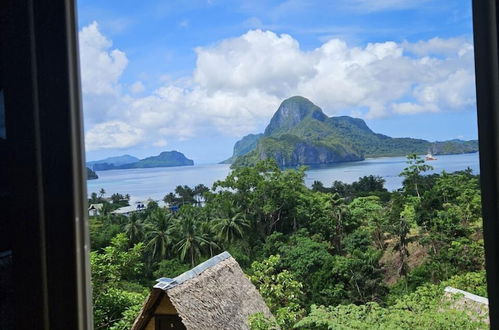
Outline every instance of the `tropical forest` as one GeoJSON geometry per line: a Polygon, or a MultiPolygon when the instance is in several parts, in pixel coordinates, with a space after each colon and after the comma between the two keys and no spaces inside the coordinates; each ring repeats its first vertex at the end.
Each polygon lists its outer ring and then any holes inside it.
{"type": "Polygon", "coordinates": [[[428,174],[432,167],[416,154],[409,154],[405,169],[399,174],[403,179],[403,187],[392,192],[385,189],[384,179],[378,176],[365,176],[352,183],[336,181],[327,184],[317,181],[309,188],[305,183],[305,167],[281,168],[274,159],[259,160],[250,166],[233,168],[225,179],[217,181],[211,186],[179,186],[173,191],[166,191],[163,202],[148,201],[142,210],[125,215],[115,214],[113,210],[129,205],[131,199],[126,193],[107,196],[104,190],[92,193],[88,204],[102,204],[99,214],[90,216],[91,264],[95,329],[130,329],[152,287],[160,277],[173,278],[222,251],[227,251],[233,256],[256,287],[275,317],[269,318],[259,313],[249,316],[250,329],[487,329],[486,315],[455,308],[453,298],[445,296],[444,289],[448,285],[486,298],[486,291],[479,177],[469,169],[451,173],[428,174]]]}

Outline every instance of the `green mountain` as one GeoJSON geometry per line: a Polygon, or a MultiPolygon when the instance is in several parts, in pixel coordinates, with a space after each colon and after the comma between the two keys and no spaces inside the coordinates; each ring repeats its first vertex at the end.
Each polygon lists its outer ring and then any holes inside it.
{"type": "Polygon", "coordinates": [[[394,138],[373,132],[362,119],[354,118],[348,116],[330,117],[324,114],[320,108],[304,97],[295,96],[283,101],[267,126],[263,135],[253,135],[251,139],[246,137],[236,143],[234,154],[231,158],[233,166],[247,166],[255,164],[258,160],[274,158],[280,166],[284,167],[302,165],[322,165],[340,162],[362,160],[366,157],[397,156],[406,155],[410,153],[424,154],[430,151],[437,154],[465,153],[478,151],[478,144],[477,140],[469,141],[453,140],[433,143],[422,139],[404,138],[394,138]],[[247,148],[242,149],[237,145],[243,145],[247,148]]]}
{"type": "Polygon", "coordinates": [[[184,166],[189,166],[194,165],[193,160],[186,158],[184,154],[176,151],[168,151],[162,152],[157,156],[148,157],[133,163],[121,165],[116,167],[118,169],[143,168],[163,167],[184,166]]]}
{"type": "Polygon", "coordinates": [[[87,167],[97,171],[103,170],[112,169],[116,168],[116,166],[119,166],[132,163],[139,161],[139,159],[133,156],[129,155],[126,154],[126,155],[111,157],[104,159],[96,161],[91,161],[86,163],[87,167]]]}
{"type": "Polygon", "coordinates": [[[230,164],[238,157],[246,154],[250,152],[256,148],[258,142],[263,135],[264,134],[249,134],[244,137],[240,140],[235,143],[233,151],[233,156],[228,159],[219,163],[223,164],[230,164]]]}

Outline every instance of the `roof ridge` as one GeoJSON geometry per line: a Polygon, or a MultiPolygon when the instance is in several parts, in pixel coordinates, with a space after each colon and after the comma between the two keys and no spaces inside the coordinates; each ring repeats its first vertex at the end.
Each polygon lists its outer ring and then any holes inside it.
{"type": "Polygon", "coordinates": [[[157,279],[158,283],[153,288],[158,288],[166,291],[187,281],[196,277],[206,270],[231,257],[230,252],[225,251],[205,261],[191,269],[179,275],[171,280],[172,279],[163,278],[157,279]]]}

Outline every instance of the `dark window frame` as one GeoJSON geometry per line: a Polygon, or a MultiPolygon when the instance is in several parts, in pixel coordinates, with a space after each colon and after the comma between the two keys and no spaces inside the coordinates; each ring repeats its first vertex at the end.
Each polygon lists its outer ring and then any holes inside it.
{"type": "Polygon", "coordinates": [[[12,250],[13,321],[6,322],[20,329],[92,329],[88,233],[86,217],[86,174],[83,167],[84,161],[82,118],[80,94],[76,13],[75,0],[1,0],[0,5],[0,89],[4,90],[7,138],[0,141],[0,152],[2,156],[0,180],[0,208],[6,215],[0,222],[0,250],[12,250]]]}
{"type": "Polygon", "coordinates": [[[482,209],[485,252],[489,306],[490,325],[493,330],[499,328],[499,225],[499,110],[499,68],[498,35],[498,6],[495,0],[473,0],[473,23],[477,106],[480,160],[480,175],[482,198],[482,209]]]}
{"type": "MultiPolygon", "coordinates": [[[[22,329],[92,329],[87,225],[86,220],[86,194],[82,121],[79,79],[76,10],[74,0],[1,0],[0,5],[0,89],[4,89],[6,112],[7,140],[0,139],[0,154],[8,157],[0,157],[0,210],[5,217],[0,222],[0,250],[11,249],[13,258],[15,317],[16,327],[22,329]]],[[[473,19],[481,181],[485,248],[491,328],[499,328],[499,202],[499,89],[498,6],[495,0],[473,0],[473,19]]]]}

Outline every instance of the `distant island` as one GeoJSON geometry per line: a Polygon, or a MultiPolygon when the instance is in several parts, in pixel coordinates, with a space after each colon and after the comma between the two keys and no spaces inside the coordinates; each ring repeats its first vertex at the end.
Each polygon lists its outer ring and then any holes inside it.
{"type": "Polygon", "coordinates": [[[161,153],[157,156],[153,156],[142,159],[137,158],[129,155],[125,155],[116,157],[112,157],[97,161],[87,162],[87,166],[94,171],[100,171],[118,169],[145,168],[163,167],[184,166],[190,166],[194,165],[193,160],[189,159],[183,154],[177,151],[166,151],[161,153]]]}
{"type": "Polygon", "coordinates": [[[231,163],[233,167],[254,165],[257,161],[272,158],[282,167],[286,167],[302,165],[324,165],[341,162],[363,160],[367,157],[404,156],[411,153],[422,154],[429,152],[435,155],[444,154],[451,154],[472,153],[478,151],[478,140],[467,141],[457,140],[431,142],[423,139],[405,138],[394,138],[373,132],[362,119],[347,116],[329,117],[323,113],[322,109],[303,96],[294,96],[283,101],[273,116],[263,134],[251,134],[244,137],[235,144],[232,157],[221,163],[231,163]]]}
{"type": "Polygon", "coordinates": [[[125,154],[125,155],[106,158],[101,160],[87,162],[86,165],[90,168],[97,171],[101,170],[110,169],[110,167],[115,166],[119,166],[134,163],[139,161],[139,158],[137,158],[133,156],[125,154]]]}
{"type": "Polygon", "coordinates": [[[98,175],[91,169],[87,167],[86,166],[87,174],[87,180],[89,180],[98,179],[98,175]]]}

